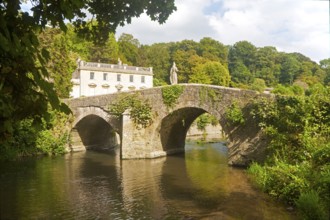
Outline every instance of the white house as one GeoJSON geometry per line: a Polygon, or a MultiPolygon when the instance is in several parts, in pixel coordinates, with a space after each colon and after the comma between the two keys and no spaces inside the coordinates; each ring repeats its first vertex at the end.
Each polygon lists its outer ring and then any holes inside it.
{"type": "Polygon", "coordinates": [[[135,90],[149,88],[153,87],[153,72],[152,67],[147,68],[145,67],[139,67],[129,66],[125,64],[121,64],[120,59],[118,64],[95,63],[82,61],[80,60],[78,63],[78,68],[74,73],[72,79],[73,84],[73,88],[70,94],[71,97],[75,98],[83,96],[90,96],[113,93],[123,91],[135,90]]]}

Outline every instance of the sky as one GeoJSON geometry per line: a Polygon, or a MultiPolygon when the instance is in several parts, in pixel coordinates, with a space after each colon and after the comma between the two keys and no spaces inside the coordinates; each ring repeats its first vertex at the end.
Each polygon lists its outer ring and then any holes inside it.
{"type": "Polygon", "coordinates": [[[275,46],[278,51],[288,52],[299,52],[317,62],[330,57],[329,8],[329,0],[176,0],[177,11],[171,14],[169,18],[165,24],[161,25],[156,22],[151,21],[149,17],[144,14],[137,18],[133,19],[131,23],[117,29],[116,37],[124,33],[132,34],[142,44],[150,44],[162,42],[175,42],[187,39],[197,41],[205,37],[210,37],[226,45],[232,45],[239,41],[246,40],[258,47],[269,46],[275,46]]]}

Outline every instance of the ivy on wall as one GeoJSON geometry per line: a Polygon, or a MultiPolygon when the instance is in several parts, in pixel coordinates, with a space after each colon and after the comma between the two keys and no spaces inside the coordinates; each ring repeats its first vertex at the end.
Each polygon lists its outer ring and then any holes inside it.
{"type": "Polygon", "coordinates": [[[162,92],[163,102],[168,108],[173,108],[181,94],[183,93],[184,89],[184,87],[180,85],[174,85],[170,86],[167,86],[162,88],[162,92]]]}
{"type": "Polygon", "coordinates": [[[140,125],[143,127],[147,127],[152,124],[153,120],[152,111],[152,109],[150,105],[147,101],[142,99],[138,94],[128,94],[121,96],[114,102],[107,106],[110,113],[115,115],[120,116],[127,110],[129,111],[130,117],[136,125],[140,125]]]}
{"type": "Polygon", "coordinates": [[[234,101],[227,109],[225,115],[229,122],[233,124],[234,125],[241,125],[245,123],[245,119],[243,113],[243,112],[237,101],[234,101]]]}

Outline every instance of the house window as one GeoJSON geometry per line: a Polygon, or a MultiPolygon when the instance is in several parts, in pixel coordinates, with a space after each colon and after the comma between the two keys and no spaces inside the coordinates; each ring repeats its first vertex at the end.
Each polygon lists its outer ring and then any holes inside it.
{"type": "Polygon", "coordinates": [[[90,80],[93,80],[94,78],[94,72],[90,72],[90,80]]]}
{"type": "Polygon", "coordinates": [[[130,82],[133,82],[134,80],[133,75],[130,75],[130,82]]]}
{"type": "Polygon", "coordinates": [[[145,83],[145,76],[141,76],[141,83],[145,83]]]}
{"type": "Polygon", "coordinates": [[[121,80],[121,75],[119,74],[117,74],[117,81],[120,82],[121,80]]]}
{"type": "Polygon", "coordinates": [[[103,73],[103,80],[106,81],[107,81],[108,78],[108,74],[107,73],[103,73]]]}

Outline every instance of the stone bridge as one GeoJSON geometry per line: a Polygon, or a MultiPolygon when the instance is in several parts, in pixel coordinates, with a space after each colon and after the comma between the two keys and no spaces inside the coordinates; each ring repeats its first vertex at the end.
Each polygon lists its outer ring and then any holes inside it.
{"type": "Polygon", "coordinates": [[[178,84],[184,90],[173,106],[169,107],[164,104],[163,94],[163,90],[172,86],[158,87],[126,93],[120,93],[72,99],[66,101],[73,112],[74,116],[74,120],[71,131],[71,151],[85,150],[90,148],[109,147],[120,146],[122,159],[154,158],[184,151],[186,135],[189,128],[192,123],[197,117],[206,112],[216,117],[221,125],[224,134],[228,142],[228,163],[232,165],[243,166],[247,165],[252,161],[262,161],[265,156],[265,149],[269,141],[258,127],[248,112],[251,104],[253,100],[261,98],[268,98],[272,100],[273,96],[268,94],[260,94],[254,91],[229,88],[217,86],[194,84],[178,84]],[[151,106],[153,120],[151,124],[145,127],[136,125],[130,117],[128,110],[120,117],[109,113],[109,105],[116,102],[126,94],[136,94],[139,99],[151,106]],[[244,124],[233,125],[226,117],[226,111],[234,103],[238,104],[243,110],[243,114],[247,117],[244,124]]]}

